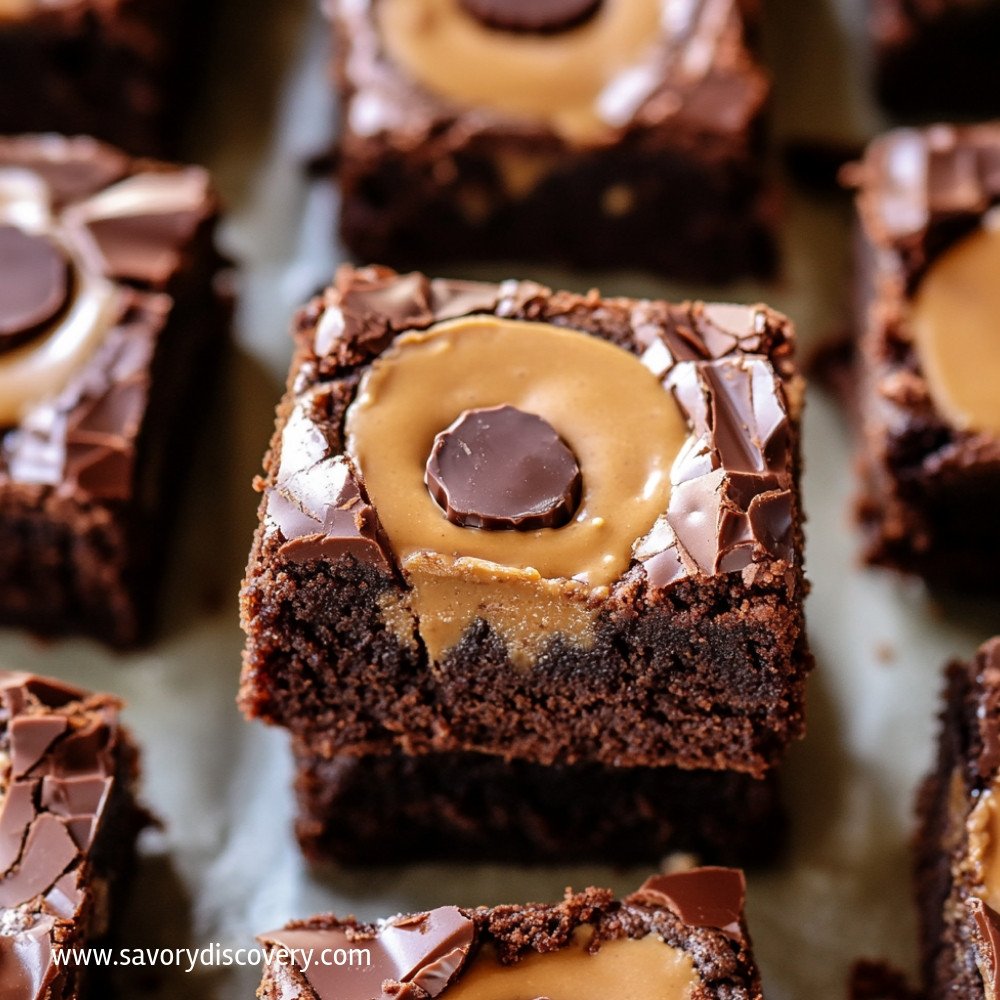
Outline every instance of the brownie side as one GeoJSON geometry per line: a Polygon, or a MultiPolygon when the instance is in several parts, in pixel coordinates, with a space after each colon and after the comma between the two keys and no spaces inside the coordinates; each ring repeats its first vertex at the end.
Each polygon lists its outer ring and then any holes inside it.
{"type": "MultiPolygon", "coordinates": [[[[528,671],[515,667],[499,637],[482,620],[431,670],[419,641],[404,642],[385,622],[384,601],[405,590],[393,574],[349,556],[301,561],[286,556],[284,536],[272,530],[266,493],[242,597],[244,627],[248,635],[240,700],[246,714],[283,725],[321,754],[384,752],[396,745],[410,752],[473,750],[549,763],[737,768],[758,776],[779,759],[786,743],[802,733],[804,680],[811,663],[804,636],[801,517],[794,486],[798,471],[798,427],[793,417],[780,446],[789,487],[787,552],[781,559],[759,553],[738,572],[680,572],[661,581],[651,563],[638,560],[612,591],[597,617],[594,645],[588,650],[553,639],[528,671]]],[[[661,330],[685,358],[708,350],[703,335],[719,350],[767,357],[792,393],[795,380],[786,321],[765,311],[743,349],[707,319],[709,307],[680,307],[550,292],[528,283],[482,286],[430,282],[447,316],[476,311],[557,323],[641,352],[635,331],[661,330]]],[[[292,420],[306,420],[311,440],[326,440],[334,454],[342,448],[342,421],[365,360],[392,340],[392,323],[358,307],[359,327],[320,356],[312,352],[327,304],[353,301],[357,284],[376,277],[400,327],[428,325],[442,312],[410,315],[412,291],[427,279],[373,270],[342,272],[337,288],[305,310],[299,320],[298,350],[261,487],[271,491],[280,466],[282,433],[292,420]]]]}
{"type": "Polygon", "coordinates": [[[476,754],[383,755],[325,758],[296,742],[298,817],[296,832],[304,852],[311,860],[331,860],[348,865],[401,864],[425,860],[506,861],[527,864],[593,862],[624,864],[652,863],[669,852],[687,852],[710,864],[763,865],[775,859],[783,844],[784,822],[776,771],[759,780],[735,772],[685,771],[674,768],[610,768],[593,765],[552,768],[476,754]]]}
{"type": "MultiPolygon", "coordinates": [[[[338,178],[342,193],[341,236],[357,260],[379,260],[401,268],[426,267],[473,259],[550,261],[580,267],[635,266],[693,280],[723,282],[742,275],[772,277],[777,267],[777,200],[763,168],[764,113],[770,85],[748,49],[746,33],[757,17],[735,2],[710,30],[714,37],[663,42],[662,78],[647,98],[607,137],[593,143],[566,139],[546,124],[509,116],[480,107],[460,108],[425,89],[392,63],[383,50],[374,21],[374,8],[334,3],[335,73],[344,112],[338,178]],[[714,58],[702,77],[682,70],[684,46],[701,44],[714,58]],[[380,126],[370,126],[376,108],[380,126]]],[[[692,20],[704,16],[698,3],[691,8],[692,20]]]]}
{"type": "Polygon", "coordinates": [[[876,50],[876,80],[879,98],[884,106],[898,115],[926,121],[934,119],[959,120],[988,119],[1000,112],[1000,101],[996,96],[998,78],[995,53],[1000,34],[1000,10],[995,3],[982,0],[872,0],[871,20],[876,50]]]}
{"type": "Polygon", "coordinates": [[[996,591],[998,583],[991,564],[1000,552],[1000,528],[993,513],[1000,495],[1000,443],[994,435],[955,429],[934,405],[908,323],[908,304],[923,275],[940,255],[977,226],[986,211],[1000,200],[995,168],[1000,162],[1000,129],[994,126],[960,127],[938,126],[923,130],[896,130],[875,141],[862,162],[847,176],[857,190],[860,225],[858,240],[856,322],[860,345],[857,376],[862,435],[859,459],[861,485],[858,512],[868,562],[923,576],[930,584],[973,591],[996,591]],[[913,174],[902,174],[904,163],[914,164],[913,174]]]}
{"type": "MultiPolygon", "coordinates": [[[[590,888],[577,894],[568,889],[561,904],[516,904],[472,909],[447,907],[428,913],[372,925],[329,915],[287,925],[284,932],[274,932],[258,937],[265,946],[284,943],[287,933],[321,948],[324,943],[343,943],[345,934],[352,944],[377,948],[379,936],[391,927],[448,920],[455,925],[470,924],[460,945],[456,945],[463,928],[454,925],[447,947],[455,946],[439,964],[412,956],[417,981],[425,968],[435,970],[434,995],[446,997],[450,985],[461,983],[463,971],[472,966],[480,948],[490,947],[503,966],[513,968],[528,955],[553,953],[569,947],[580,928],[593,928],[591,954],[610,942],[655,936],[666,946],[680,950],[690,957],[699,980],[692,995],[698,999],[757,1000],[761,995],[760,977],[752,955],[751,943],[742,914],[742,898],[717,898],[720,907],[699,918],[686,907],[698,896],[698,880],[706,878],[712,882],[721,875],[728,891],[731,881],[742,883],[741,874],[730,869],[696,869],[678,876],[655,876],[639,890],[618,902],[609,889],[590,888]],[[721,918],[728,920],[724,930],[715,922],[721,918]],[[691,898],[680,899],[682,890],[691,898]],[[681,890],[686,881],[691,889],[681,890]],[[676,891],[677,898],[665,895],[676,891]]],[[[266,966],[258,996],[263,1000],[331,1000],[331,996],[313,988],[299,967],[287,961],[266,966]]],[[[358,969],[344,971],[343,976],[361,975],[358,969]]]]}
{"type": "Polygon", "coordinates": [[[970,814],[996,778],[998,709],[1000,690],[1000,648],[994,639],[969,663],[953,663],[948,666],[936,765],[921,787],[917,803],[918,828],[915,840],[915,884],[919,917],[921,966],[926,995],[933,1000],[946,997],[981,1000],[984,996],[975,918],[969,904],[983,894],[970,861],[970,814]]]}
{"type": "Polygon", "coordinates": [[[192,30],[196,5],[187,0],[64,0],[36,6],[0,25],[0,133],[56,132],[72,135],[94,135],[138,155],[161,155],[172,151],[176,143],[179,114],[190,91],[186,81],[191,79],[190,51],[199,35],[192,30]]]}
{"type": "MultiPolygon", "coordinates": [[[[177,211],[176,223],[139,202],[135,221],[141,233],[122,232],[123,245],[160,246],[170,265],[118,278],[116,313],[97,346],[56,394],[36,400],[18,425],[0,428],[0,538],[8,557],[0,568],[0,623],[52,634],[83,632],[123,648],[149,637],[171,522],[197,430],[198,400],[209,391],[226,336],[229,306],[217,282],[222,261],[213,243],[219,205],[205,178],[204,198],[194,211],[177,211]]],[[[0,164],[33,171],[46,181],[62,218],[134,176],[181,176],[181,170],[153,161],[133,160],[91,141],[25,137],[0,144],[0,164]]],[[[116,257],[106,267],[124,267],[116,257]]]]}
{"type": "Polygon", "coordinates": [[[0,840],[6,871],[0,882],[0,913],[4,919],[0,943],[0,985],[13,995],[77,998],[86,995],[100,973],[52,958],[55,952],[102,943],[113,930],[113,918],[132,872],[136,837],[149,818],[134,800],[139,771],[138,752],[118,718],[120,703],[110,696],[79,691],[56,681],[27,674],[0,673],[3,708],[4,793],[0,809],[4,833],[0,840]]]}

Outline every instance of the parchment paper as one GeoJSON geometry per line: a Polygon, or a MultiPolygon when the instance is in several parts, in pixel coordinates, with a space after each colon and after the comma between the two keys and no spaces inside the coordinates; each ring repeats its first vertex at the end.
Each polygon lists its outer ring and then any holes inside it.
{"type": "MultiPolygon", "coordinates": [[[[331,185],[308,181],[307,160],[328,147],[334,110],[326,75],[327,34],[311,0],[226,0],[193,155],[211,166],[231,209],[223,234],[224,248],[242,263],[236,349],[218,399],[205,401],[204,435],[192,487],[185,496],[167,589],[164,634],[150,650],[118,657],[87,641],[44,644],[18,633],[0,633],[0,666],[46,672],[89,687],[119,692],[130,703],[126,717],[145,747],[145,798],[164,825],[147,839],[121,944],[144,948],[250,944],[255,933],[323,909],[369,917],[452,902],[466,904],[558,898],[566,885],[606,884],[625,892],[649,873],[593,868],[420,867],[359,873],[306,870],[292,838],[291,768],[284,734],[243,722],[234,705],[242,638],[237,624],[236,595],[255,520],[251,478],[259,468],[290,353],[287,327],[291,312],[330,277],[338,255],[330,240],[337,200],[331,185]]],[[[777,871],[751,875],[748,914],[769,998],[841,998],[850,962],[860,956],[884,956],[912,971],[915,953],[908,852],[915,785],[930,762],[942,662],[971,650],[1000,625],[996,608],[935,608],[918,586],[858,568],[848,509],[852,491],[851,444],[840,413],[828,399],[812,392],[805,423],[810,633],[819,664],[810,687],[809,736],[790,753],[785,775],[792,820],[792,851],[777,871]]],[[[857,143],[880,125],[867,100],[862,0],[769,0],[768,56],[776,75],[775,130],[779,138],[857,143]]],[[[786,277],[777,286],[706,289],[658,284],[647,276],[566,274],[510,267],[468,269],[463,276],[532,277],[581,291],[596,283],[607,292],[770,302],[796,319],[805,349],[845,318],[849,213],[843,199],[790,193],[787,205],[786,277]]],[[[193,973],[158,967],[123,974],[124,997],[249,999],[260,977],[256,969],[202,969],[193,973]]]]}

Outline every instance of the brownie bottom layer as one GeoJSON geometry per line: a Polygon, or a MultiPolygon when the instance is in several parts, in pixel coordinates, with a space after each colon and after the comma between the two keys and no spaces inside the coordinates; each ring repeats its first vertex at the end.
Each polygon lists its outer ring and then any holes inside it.
{"type": "Polygon", "coordinates": [[[297,833],[304,852],[313,860],[330,859],[346,864],[403,863],[418,860],[506,861],[527,863],[566,862],[649,863],[672,851],[689,852],[709,864],[761,865],[774,859],[781,847],[784,821],[776,772],[761,780],[737,772],[686,771],[674,768],[610,768],[597,765],[550,767],[474,754],[432,754],[416,757],[399,754],[325,758],[296,745],[298,812],[297,833]]]}

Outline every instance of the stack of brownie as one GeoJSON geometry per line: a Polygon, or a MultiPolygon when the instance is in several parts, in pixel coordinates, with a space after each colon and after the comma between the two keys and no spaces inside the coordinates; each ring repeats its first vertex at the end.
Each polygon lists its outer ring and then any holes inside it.
{"type": "Polygon", "coordinates": [[[772,770],[803,726],[803,687],[810,660],[803,629],[802,531],[797,483],[800,392],[789,322],[767,308],[613,299],[556,292],[530,282],[474,283],[345,266],[333,286],[301,312],[295,324],[295,354],[263,480],[260,519],[241,600],[247,643],[240,700],[246,713],[290,729],[299,766],[300,834],[307,851],[353,861],[421,856],[647,860],[679,846],[718,859],[752,858],[776,842],[772,770]]]}

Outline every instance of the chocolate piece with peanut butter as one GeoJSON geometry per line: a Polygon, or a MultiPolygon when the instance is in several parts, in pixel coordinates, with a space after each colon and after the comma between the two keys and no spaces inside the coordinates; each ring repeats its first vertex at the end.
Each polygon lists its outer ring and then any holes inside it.
{"type": "Polygon", "coordinates": [[[562,903],[509,905],[469,909],[450,906],[369,924],[323,915],[259,936],[271,955],[258,996],[263,1000],[386,1000],[393,998],[460,1000],[500,1000],[507,997],[543,997],[547,1000],[602,1000],[625,995],[631,1000],[760,999],[762,990],[743,916],[745,886],[742,873],[734,869],[695,869],[680,874],[653,876],[638,891],[617,901],[608,889],[568,890],[562,903]]]}
{"type": "Polygon", "coordinates": [[[374,268],[344,268],[331,288],[299,314],[293,369],[264,473],[260,520],[241,600],[247,642],[240,700],[246,713],[288,727],[310,754],[332,759],[339,753],[473,751],[544,764],[734,769],[760,777],[803,730],[803,683],[810,664],[803,628],[802,534],[797,484],[800,392],[789,321],[767,308],[613,299],[551,291],[527,281],[475,285],[374,268]],[[499,416],[535,429],[515,443],[481,423],[499,416]],[[322,489],[334,464],[342,471],[336,489],[322,489]],[[513,523],[545,510],[540,524],[513,523]],[[344,481],[356,501],[346,513],[344,481]],[[462,484],[453,474],[467,460],[462,484]]]}

